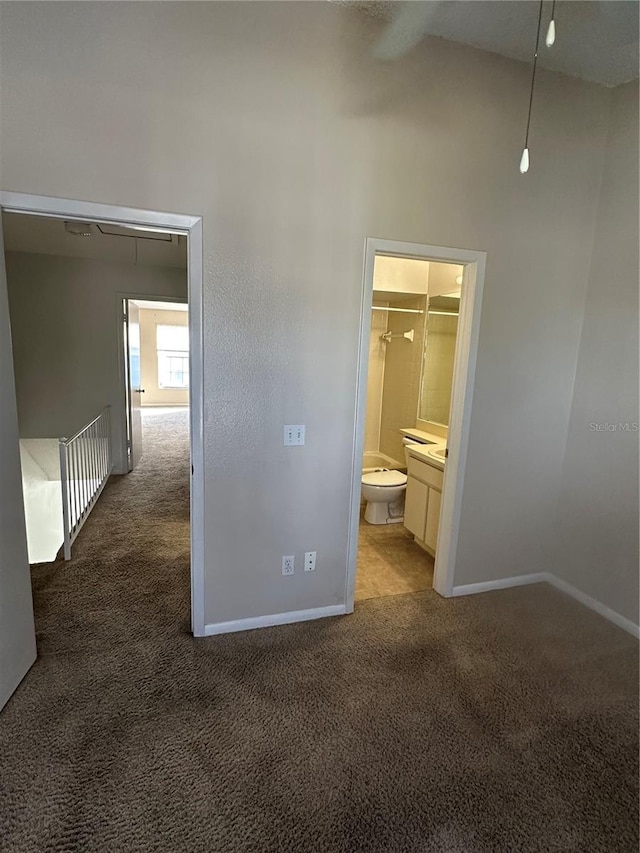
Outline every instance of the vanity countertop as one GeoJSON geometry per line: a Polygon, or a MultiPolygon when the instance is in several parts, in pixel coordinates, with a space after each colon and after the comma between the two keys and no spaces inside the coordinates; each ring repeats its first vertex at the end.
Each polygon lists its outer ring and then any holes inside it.
{"type": "Polygon", "coordinates": [[[415,428],[408,428],[399,430],[402,435],[411,438],[439,445],[440,446],[446,444],[447,438],[444,436],[428,432],[415,428]]]}
{"type": "MultiPolygon", "coordinates": [[[[444,472],[445,462],[428,455],[428,449],[435,449],[436,445],[411,445],[407,447],[409,456],[420,460],[444,472]]],[[[444,441],[438,446],[442,447],[446,444],[444,441]]]]}
{"type": "Polygon", "coordinates": [[[406,446],[409,455],[434,467],[440,470],[444,471],[444,462],[429,455],[427,451],[447,446],[447,438],[416,429],[401,429],[401,434],[408,437],[430,442],[429,444],[421,445],[419,444],[406,446]]]}

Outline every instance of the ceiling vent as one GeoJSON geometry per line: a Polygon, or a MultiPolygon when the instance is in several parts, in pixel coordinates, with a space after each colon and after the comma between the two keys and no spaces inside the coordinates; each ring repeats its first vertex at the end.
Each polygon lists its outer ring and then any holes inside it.
{"type": "Polygon", "coordinates": [[[147,239],[168,242],[177,242],[177,236],[165,231],[159,231],[150,227],[142,226],[123,226],[114,224],[100,223],[96,225],[101,234],[112,236],[121,236],[139,239],[147,239]]]}
{"type": "Polygon", "coordinates": [[[64,223],[65,231],[73,236],[82,237],[89,237],[93,236],[91,224],[83,222],[73,221],[65,221],[64,223]]]}

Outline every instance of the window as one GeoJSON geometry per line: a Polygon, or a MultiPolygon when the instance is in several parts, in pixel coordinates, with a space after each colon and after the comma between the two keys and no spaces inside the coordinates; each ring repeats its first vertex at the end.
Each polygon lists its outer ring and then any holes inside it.
{"type": "Polygon", "coordinates": [[[165,325],[156,325],[156,339],[158,362],[158,388],[189,388],[189,339],[187,326],[165,325]]]}

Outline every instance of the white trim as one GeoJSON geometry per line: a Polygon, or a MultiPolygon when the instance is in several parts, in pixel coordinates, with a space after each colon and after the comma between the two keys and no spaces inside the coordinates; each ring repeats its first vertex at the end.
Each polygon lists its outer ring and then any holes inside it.
{"type": "Polygon", "coordinates": [[[442,596],[452,596],[471,411],[486,259],[486,252],[372,238],[366,238],[365,245],[359,336],[352,466],[348,553],[345,593],[346,612],[352,612],[354,607],[362,467],[364,442],[369,344],[375,254],[458,264],[465,266],[456,346],[451,414],[448,438],[449,454],[445,472],[433,587],[442,596]]]}
{"type": "Polygon", "coordinates": [[[358,355],[356,381],[356,402],[353,437],[353,449],[350,500],[350,512],[348,534],[347,559],[345,586],[345,606],[347,614],[353,612],[355,604],[355,586],[358,546],[361,499],[361,486],[367,395],[367,386],[369,355],[369,343],[371,331],[371,309],[373,294],[373,281],[375,257],[375,241],[368,237],[365,242],[363,277],[361,296],[361,312],[359,328],[358,355]]]}
{"type": "Polygon", "coordinates": [[[552,586],[565,593],[585,606],[637,638],[640,638],[640,626],[563,580],[552,574],[548,574],[547,580],[552,586]]]}
{"type": "Polygon", "coordinates": [[[563,580],[548,572],[542,572],[490,581],[457,586],[452,589],[452,596],[456,597],[544,582],[549,584],[637,638],[640,638],[640,626],[563,580]]]}
{"type": "Polygon", "coordinates": [[[451,595],[455,597],[483,593],[491,591],[545,582],[549,580],[549,574],[542,572],[489,581],[456,586],[452,588],[451,595]]]}
{"type": "Polygon", "coordinates": [[[204,499],[203,344],[202,311],[203,297],[203,251],[202,218],[198,216],[171,213],[4,191],[0,190],[0,211],[84,221],[148,226],[188,235],[188,262],[187,266],[188,286],[190,347],[192,356],[190,360],[190,426],[192,474],[191,485],[191,626],[194,636],[205,636],[204,593],[204,499]]]}
{"type": "Polygon", "coordinates": [[[456,256],[459,261],[466,262],[463,281],[455,349],[450,416],[447,439],[448,455],[445,467],[437,548],[434,567],[433,588],[442,596],[451,596],[454,584],[455,568],[461,516],[461,511],[473,396],[486,258],[486,254],[482,252],[459,252],[456,256]]]}
{"type": "Polygon", "coordinates": [[[26,194],[0,190],[0,206],[4,212],[41,216],[71,220],[112,223],[128,225],[144,225],[177,233],[187,234],[201,221],[201,217],[97,203],[26,194]]]}
{"type": "Polygon", "coordinates": [[[189,402],[190,406],[191,462],[192,468],[190,499],[191,536],[190,541],[191,581],[191,625],[193,636],[205,636],[205,566],[204,543],[205,530],[204,453],[204,345],[203,322],[203,238],[202,219],[198,217],[189,230],[187,269],[188,279],[189,330],[190,358],[189,362],[190,376],[189,402]]]}
{"type": "Polygon", "coordinates": [[[344,615],[348,612],[344,605],[332,605],[312,609],[288,612],[210,624],[206,624],[204,628],[204,634],[208,636],[256,629],[301,622],[336,616],[344,615]]]}

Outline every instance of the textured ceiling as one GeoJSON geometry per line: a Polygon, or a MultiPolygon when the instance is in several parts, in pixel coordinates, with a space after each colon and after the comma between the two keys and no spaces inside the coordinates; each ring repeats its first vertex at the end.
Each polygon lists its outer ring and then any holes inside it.
{"type": "MultiPolygon", "coordinates": [[[[557,0],[555,15],[558,37],[552,50],[542,46],[538,60],[543,67],[609,86],[615,86],[638,77],[639,0],[557,0]]],[[[518,60],[530,61],[533,53],[539,4],[536,0],[413,0],[412,7],[419,1],[425,12],[414,11],[414,18],[421,18],[423,33],[472,46],[518,60]]],[[[354,2],[349,4],[368,14],[389,21],[400,12],[405,2],[354,2]]],[[[543,38],[551,13],[551,2],[546,1],[543,12],[543,38]]]]}

